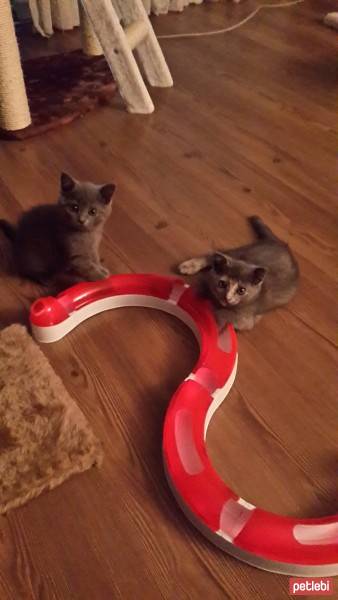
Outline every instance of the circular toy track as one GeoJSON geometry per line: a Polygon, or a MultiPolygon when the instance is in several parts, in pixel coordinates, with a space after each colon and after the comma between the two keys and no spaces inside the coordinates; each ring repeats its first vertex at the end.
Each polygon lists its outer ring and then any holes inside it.
{"type": "Polygon", "coordinates": [[[54,342],[62,338],[84,320],[107,309],[130,306],[139,306],[159,309],[178,317],[192,329],[200,345],[200,356],[192,372],[180,385],[170,402],[165,419],[163,439],[164,464],[169,485],[185,514],[208,539],[235,557],[262,569],[293,575],[328,576],[338,574],[338,515],[315,519],[299,519],[282,516],[260,509],[237,495],[218,477],[208,458],[205,441],[208,426],[213,414],[228,393],[235,379],[237,363],[237,343],[233,328],[229,325],[219,336],[215,322],[207,302],[196,297],[190,287],[179,279],[148,275],[132,275],[111,276],[100,282],[79,284],[54,297],[41,298],[32,305],[30,317],[34,337],[41,342],[54,342]]]}

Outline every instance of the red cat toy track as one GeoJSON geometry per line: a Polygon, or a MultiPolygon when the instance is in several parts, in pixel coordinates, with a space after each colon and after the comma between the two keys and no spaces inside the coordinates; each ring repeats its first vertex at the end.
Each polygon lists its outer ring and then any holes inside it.
{"type": "Polygon", "coordinates": [[[219,336],[215,322],[207,302],[196,297],[190,287],[178,279],[149,275],[131,275],[111,276],[101,282],[78,284],[56,297],[41,298],[32,305],[30,317],[34,337],[41,342],[53,342],[59,340],[87,318],[108,309],[129,306],[145,306],[165,311],[181,319],[192,329],[200,345],[200,356],[192,372],[181,384],[172,398],[165,419],[163,439],[164,464],[169,484],[178,502],[189,519],[208,539],[234,556],[259,568],[292,575],[328,576],[338,574],[338,515],[315,519],[296,519],[277,515],[258,508],[238,496],[218,477],[208,458],[205,442],[208,425],[213,414],[228,393],[235,379],[237,363],[237,343],[233,328],[229,325],[219,336]]]}

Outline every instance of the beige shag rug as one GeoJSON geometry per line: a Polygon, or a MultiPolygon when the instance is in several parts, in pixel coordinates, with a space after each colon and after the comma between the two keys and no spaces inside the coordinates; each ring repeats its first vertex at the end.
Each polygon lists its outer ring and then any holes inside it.
{"type": "Polygon", "coordinates": [[[45,491],[54,488],[72,475],[86,470],[95,464],[100,464],[102,459],[102,449],[79,408],[69,395],[60,379],[55,373],[40,349],[22,325],[13,325],[0,332],[0,513],[5,513],[10,509],[21,505],[45,491]]]}

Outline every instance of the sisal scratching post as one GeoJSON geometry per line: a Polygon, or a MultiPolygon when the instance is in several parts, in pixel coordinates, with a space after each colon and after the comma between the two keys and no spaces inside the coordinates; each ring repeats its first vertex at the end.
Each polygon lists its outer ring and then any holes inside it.
{"type": "Polygon", "coordinates": [[[81,35],[82,47],[83,51],[86,55],[93,56],[99,56],[103,54],[103,51],[100,43],[98,40],[91,23],[82,5],[80,5],[80,21],[81,35]]]}
{"type": "Polygon", "coordinates": [[[10,3],[10,0],[0,0],[0,127],[7,130],[18,130],[27,127],[31,122],[30,114],[23,75],[18,45],[16,38],[10,3]]]}

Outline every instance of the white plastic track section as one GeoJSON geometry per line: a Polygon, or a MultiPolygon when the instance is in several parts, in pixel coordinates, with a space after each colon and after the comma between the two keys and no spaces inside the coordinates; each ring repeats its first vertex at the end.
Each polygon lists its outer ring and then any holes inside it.
{"type": "Polygon", "coordinates": [[[201,459],[195,443],[193,429],[193,423],[194,419],[193,414],[189,410],[182,408],[177,411],[175,418],[175,438],[177,450],[181,462],[185,472],[191,476],[200,473],[204,470],[204,465],[201,459]]]}
{"type": "Polygon", "coordinates": [[[230,536],[222,535],[209,529],[188,507],[178,492],[168,470],[165,458],[164,463],[166,477],[171,490],[179,505],[186,516],[195,527],[211,542],[234,557],[248,564],[266,571],[292,576],[325,577],[333,576],[338,574],[338,563],[327,565],[308,565],[289,563],[284,563],[263,558],[238,547],[230,540],[230,536]]]}
{"type": "Polygon", "coordinates": [[[213,416],[216,411],[220,406],[223,402],[230,391],[235,379],[237,370],[238,362],[238,355],[236,355],[236,359],[231,373],[228,379],[223,387],[218,389],[213,392],[212,396],[213,400],[208,409],[205,420],[204,429],[204,441],[206,438],[208,427],[213,416]]]}
{"type": "Polygon", "coordinates": [[[143,307],[157,309],[172,315],[176,317],[186,324],[194,334],[198,343],[200,344],[200,335],[195,323],[188,313],[174,303],[172,303],[167,300],[145,295],[135,295],[129,294],[104,298],[91,303],[73,312],[67,319],[60,323],[52,326],[43,327],[39,327],[32,324],[32,331],[36,340],[41,343],[50,343],[55,342],[61,339],[85,320],[95,315],[108,310],[125,307],[143,307]]]}
{"type": "Polygon", "coordinates": [[[238,500],[231,498],[224,502],[220,515],[219,529],[216,533],[228,541],[233,542],[246,526],[253,513],[254,507],[251,505],[247,506],[238,500]]]}
{"type": "Polygon", "coordinates": [[[297,524],[293,529],[293,534],[295,538],[300,544],[307,545],[324,545],[337,543],[338,537],[338,523],[330,523],[328,524],[297,524]]]}
{"type": "Polygon", "coordinates": [[[174,283],[172,290],[168,299],[168,302],[175,304],[179,304],[178,303],[185,291],[189,288],[189,284],[176,283],[175,285],[174,283]]]}
{"type": "MultiPolygon", "coordinates": [[[[210,395],[213,399],[208,409],[205,420],[204,429],[204,440],[206,439],[207,431],[208,427],[213,416],[216,411],[220,406],[223,402],[227,396],[234,382],[236,376],[238,361],[238,355],[236,355],[236,359],[231,373],[228,379],[225,384],[222,388],[218,388],[210,395]]],[[[186,377],[185,381],[195,381],[204,387],[196,373],[191,373],[186,377]]]]}
{"type": "Polygon", "coordinates": [[[200,367],[196,372],[192,372],[186,377],[185,381],[193,381],[197,383],[203,387],[207,391],[211,394],[215,389],[215,377],[211,369],[202,367],[200,367]]]}
{"type": "Polygon", "coordinates": [[[250,510],[252,510],[257,507],[251,503],[248,502],[242,498],[239,498],[237,501],[237,503],[241,505],[250,510]]]}

